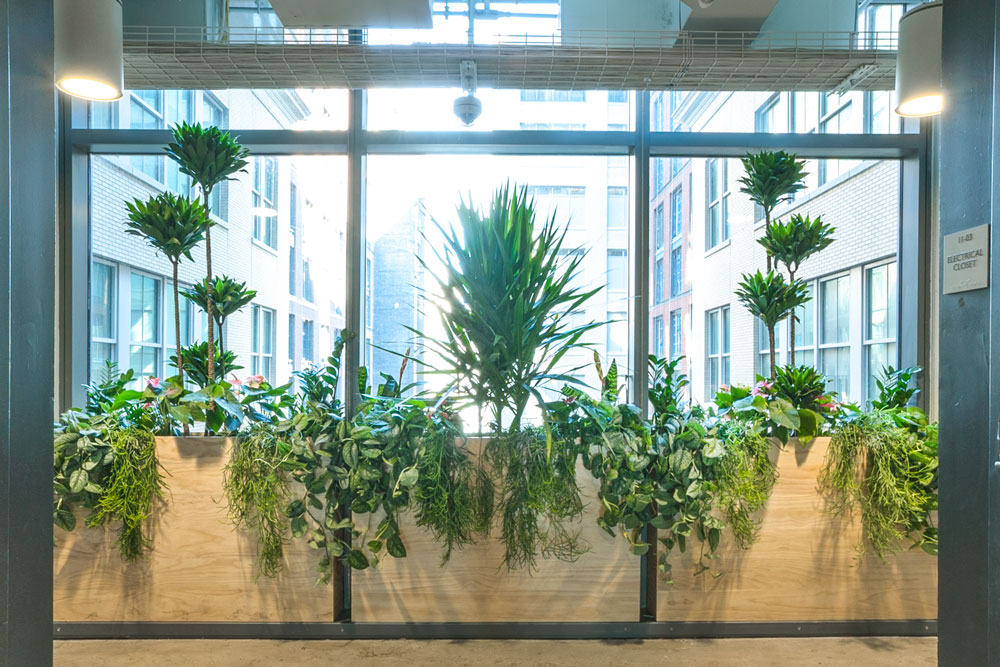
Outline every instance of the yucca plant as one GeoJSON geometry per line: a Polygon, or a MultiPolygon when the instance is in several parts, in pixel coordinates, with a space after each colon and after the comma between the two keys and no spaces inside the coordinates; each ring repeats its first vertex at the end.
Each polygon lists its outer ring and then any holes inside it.
{"type": "Polygon", "coordinates": [[[443,358],[444,367],[439,370],[468,388],[475,403],[488,406],[498,427],[506,413],[510,415],[510,432],[518,431],[526,406],[534,396],[545,414],[540,388],[545,383],[576,382],[573,378],[556,370],[569,350],[581,345],[582,336],[600,323],[571,326],[561,314],[577,310],[600,289],[587,290],[572,285],[579,272],[583,254],[560,258],[567,227],[556,223],[555,215],[537,227],[534,204],[525,189],[507,184],[496,192],[485,213],[463,200],[457,210],[461,234],[438,225],[445,239],[445,249],[437,254],[444,268],[437,279],[441,295],[439,301],[444,327],[444,339],[416,334],[443,358]]]}
{"type": "MultiPolygon", "coordinates": [[[[215,382],[209,380],[208,369],[208,341],[201,342],[181,347],[180,351],[187,365],[189,378],[198,387],[205,388],[215,382]]],[[[234,371],[244,369],[236,363],[236,355],[230,351],[220,352],[217,346],[214,361],[214,367],[220,377],[224,377],[234,371]]],[[[178,360],[177,355],[171,355],[170,360],[171,364],[177,366],[178,360]]]]}
{"type": "MultiPolygon", "coordinates": [[[[175,315],[175,342],[179,349],[181,343],[178,280],[179,264],[182,258],[192,259],[191,252],[204,237],[208,227],[208,214],[200,203],[166,192],[144,202],[138,199],[126,203],[128,211],[127,233],[144,238],[148,244],[167,257],[172,266],[173,296],[175,315]]],[[[184,378],[184,360],[181,352],[176,365],[182,386],[184,378]]]]}
{"type": "Polygon", "coordinates": [[[181,292],[183,296],[206,312],[210,313],[218,333],[218,349],[224,353],[223,326],[226,319],[240,310],[251,302],[257,294],[256,290],[248,289],[245,282],[241,282],[224,275],[210,280],[206,279],[181,292]]]}
{"type": "MultiPolygon", "coordinates": [[[[786,222],[776,221],[765,231],[765,236],[757,241],[765,248],[768,255],[777,263],[783,264],[788,272],[790,282],[794,282],[801,263],[816,253],[823,250],[833,243],[834,228],[822,221],[821,217],[812,218],[794,213],[786,222]]],[[[790,337],[790,364],[795,365],[795,328],[796,318],[789,317],[790,337]]]]}
{"type": "Polygon", "coordinates": [[[764,274],[759,270],[753,274],[744,274],[742,280],[735,291],[735,295],[751,314],[763,321],[768,332],[769,344],[770,377],[774,379],[776,365],[774,328],[785,317],[794,316],[794,310],[808,300],[807,287],[802,281],[786,282],[782,275],[771,270],[764,274]]]}
{"type": "MultiPolygon", "coordinates": [[[[174,141],[165,148],[168,156],[178,163],[180,172],[190,177],[201,189],[206,218],[210,220],[209,199],[212,191],[219,184],[228,180],[234,180],[234,174],[245,171],[249,151],[233,139],[229,133],[212,126],[204,128],[199,124],[192,125],[184,122],[174,126],[172,130],[174,141]]],[[[210,221],[205,226],[206,254],[206,277],[210,282],[213,277],[210,226],[210,221]]],[[[214,318],[210,301],[206,312],[209,316],[207,336],[209,346],[214,347],[214,318]]],[[[210,384],[215,381],[214,358],[209,355],[207,377],[210,384]]]]}
{"type": "MultiPolygon", "coordinates": [[[[763,151],[756,154],[747,154],[742,160],[744,175],[738,179],[741,186],[740,191],[748,195],[750,199],[763,209],[765,220],[765,232],[770,230],[772,212],[778,204],[789,199],[792,194],[805,188],[803,180],[808,174],[805,170],[805,162],[798,160],[796,155],[781,151],[773,152],[763,151]]],[[[769,272],[772,268],[772,260],[768,254],[766,267],[769,272]]]]}

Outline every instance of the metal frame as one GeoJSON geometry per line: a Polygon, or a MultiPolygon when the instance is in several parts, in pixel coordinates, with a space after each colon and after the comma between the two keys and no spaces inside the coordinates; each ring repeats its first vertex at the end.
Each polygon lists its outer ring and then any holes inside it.
{"type": "MultiPolygon", "coordinates": [[[[488,132],[368,131],[365,127],[367,92],[353,89],[349,97],[349,130],[343,131],[233,130],[252,151],[272,155],[346,154],[348,165],[347,293],[346,328],[359,336],[345,349],[345,377],[353,377],[361,363],[364,341],[365,194],[366,162],[369,155],[455,154],[631,156],[633,161],[631,194],[634,307],[631,335],[632,399],[645,409],[647,403],[646,368],[649,322],[650,177],[652,157],[742,157],[748,150],[785,149],[809,158],[897,159],[927,165],[927,133],[859,135],[651,132],[649,91],[636,92],[633,131],[500,131],[488,132]]],[[[121,637],[441,638],[612,638],[863,635],[886,634],[924,635],[936,633],[936,622],[927,620],[784,623],[656,622],[657,566],[655,529],[648,529],[646,536],[653,546],[640,560],[640,606],[634,623],[463,623],[367,624],[339,623],[350,620],[350,571],[339,565],[334,577],[343,583],[334,598],[334,624],[201,623],[56,623],[55,637],[80,638],[121,637]]],[[[89,268],[88,200],[89,154],[138,154],[158,152],[171,136],[166,130],[93,130],[80,127],[82,105],[75,102],[73,116],[77,126],[67,130],[66,150],[75,157],[65,176],[71,183],[72,208],[66,223],[74,232],[72,249],[64,250],[64,276],[82,277],[89,268]]],[[[87,281],[78,281],[61,309],[65,329],[79,331],[80,317],[87,317],[87,281]]],[[[901,180],[901,195],[907,215],[915,206],[924,207],[926,180],[922,173],[901,180]]],[[[922,214],[915,227],[901,231],[900,252],[925,252],[926,236],[911,237],[927,224],[922,214]]],[[[64,371],[79,380],[79,364],[86,364],[86,345],[62,357],[64,371]]],[[[923,265],[901,259],[900,285],[916,285],[923,265]]],[[[345,397],[349,408],[359,399],[352,388],[345,397]]],[[[911,332],[900,319],[900,334],[911,332]]],[[[72,392],[63,392],[59,400],[68,401],[72,392]]],[[[925,336],[912,345],[927,346],[925,336]]]]}

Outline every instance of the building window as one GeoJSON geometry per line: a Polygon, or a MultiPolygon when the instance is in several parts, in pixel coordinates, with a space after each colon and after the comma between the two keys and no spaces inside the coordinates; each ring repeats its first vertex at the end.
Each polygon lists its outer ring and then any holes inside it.
{"type": "Polygon", "coordinates": [[[654,301],[657,303],[662,303],[665,297],[664,290],[664,267],[664,261],[662,257],[655,260],[654,279],[654,301]]]}
{"type": "MultiPolygon", "coordinates": [[[[161,129],[165,127],[163,91],[159,90],[141,90],[131,92],[129,99],[129,129],[161,129]]],[[[164,159],[162,155],[134,155],[130,158],[132,166],[158,182],[164,182],[164,159]]]]}
{"type": "Polygon", "coordinates": [[[683,228],[683,210],[682,197],[683,191],[681,187],[677,187],[672,191],[670,196],[671,214],[671,236],[672,240],[677,240],[681,236],[683,228]]]}
{"type": "Polygon", "coordinates": [[[627,251],[622,249],[607,249],[607,284],[609,291],[616,291],[623,292],[628,290],[628,278],[627,251]]]}
{"type": "Polygon", "coordinates": [[[728,182],[728,165],[726,159],[717,158],[708,160],[706,164],[707,174],[707,201],[708,207],[707,248],[713,248],[729,238],[729,200],[730,194],[728,182]]]}
{"type": "Polygon", "coordinates": [[[628,349],[628,321],[626,312],[609,312],[607,316],[608,323],[606,328],[607,332],[606,348],[608,355],[618,355],[625,354],[628,349]]]}
{"type": "Polygon", "coordinates": [[[664,227],[665,223],[664,218],[664,209],[662,203],[654,208],[654,247],[657,251],[662,249],[664,245],[664,227]]]}
{"type": "Polygon", "coordinates": [[[682,324],[682,314],[680,309],[670,312],[670,351],[671,359],[675,359],[683,355],[682,324]]]}
{"type": "Polygon", "coordinates": [[[807,291],[810,301],[796,309],[795,345],[796,351],[795,362],[796,366],[815,366],[816,335],[815,318],[816,307],[815,292],[815,284],[811,282],[807,284],[807,291]]]}
{"type": "Polygon", "coordinates": [[[296,274],[295,247],[290,245],[289,250],[289,267],[288,269],[289,273],[288,277],[289,281],[289,294],[294,296],[296,293],[296,274]]]}
{"type": "Polygon", "coordinates": [[[626,229],[628,217],[628,205],[627,188],[618,186],[608,186],[607,215],[607,228],[610,230],[619,230],[626,229]]]}
{"type": "Polygon", "coordinates": [[[294,369],[295,363],[295,349],[296,327],[296,319],[294,314],[289,314],[288,319],[288,344],[287,342],[288,358],[289,363],[294,369]]]}
{"type": "Polygon", "coordinates": [[[277,160],[273,157],[254,157],[252,198],[253,220],[253,232],[254,238],[272,248],[277,248],[277,214],[277,160]]]}
{"type": "Polygon", "coordinates": [[[819,370],[831,379],[830,390],[839,397],[848,398],[850,390],[850,356],[849,331],[850,309],[850,280],[848,275],[822,281],[819,286],[820,298],[819,308],[820,312],[819,370]]]}
{"type": "Polygon", "coordinates": [[[722,386],[730,384],[730,310],[728,306],[709,311],[706,315],[707,350],[706,361],[706,400],[713,401],[716,394],[722,386]]]}
{"type": "Polygon", "coordinates": [[[298,228],[298,197],[296,184],[294,182],[290,184],[289,195],[289,227],[291,239],[291,244],[295,245],[298,228]]]}
{"type": "Polygon", "coordinates": [[[662,358],[664,354],[664,338],[665,334],[664,327],[664,321],[663,316],[656,316],[654,319],[654,333],[653,354],[658,357],[662,358]]]}
{"type": "Polygon", "coordinates": [[[584,102],[587,94],[583,91],[571,90],[551,90],[529,89],[523,89],[520,93],[520,98],[522,102],[584,102]]]}
{"type": "Polygon", "coordinates": [[[527,186],[527,195],[534,199],[536,217],[541,220],[548,220],[555,216],[558,223],[567,225],[572,229],[586,229],[586,188],[582,186],[527,186]]]}
{"type": "Polygon", "coordinates": [[[129,367],[135,371],[137,377],[156,377],[160,376],[162,347],[161,324],[161,280],[140,273],[132,272],[130,278],[130,342],[129,367]]]}
{"type": "Polygon", "coordinates": [[[115,266],[96,261],[92,263],[91,276],[90,305],[90,329],[91,333],[90,350],[90,381],[96,381],[102,377],[104,367],[108,361],[117,362],[117,272],[115,266]]]}
{"type": "Polygon", "coordinates": [[[656,93],[653,98],[652,103],[653,108],[652,115],[652,131],[657,132],[663,131],[663,128],[667,126],[663,101],[663,93],[656,93]]]}
{"type": "MultiPolygon", "coordinates": [[[[758,348],[759,374],[763,376],[770,376],[770,361],[769,342],[767,329],[762,320],[757,320],[758,332],[758,348]]],[[[776,357],[776,365],[781,365],[783,362],[786,337],[784,323],[779,323],[774,329],[776,357]]]]}
{"type": "Polygon", "coordinates": [[[628,103],[628,92],[624,90],[612,90],[608,92],[608,103],[628,103]]]}
{"type": "Polygon", "coordinates": [[[665,163],[668,158],[652,158],[653,166],[654,183],[653,194],[658,194],[665,186],[665,163]]]}
{"type": "Polygon", "coordinates": [[[303,320],[302,327],[302,356],[304,361],[309,362],[314,361],[315,352],[314,329],[314,322],[311,320],[303,320]]]}
{"type": "Polygon", "coordinates": [[[314,290],[314,285],[311,273],[311,264],[309,260],[302,260],[302,267],[303,284],[302,289],[302,298],[311,303],[315,303],[314,290]]]}
{"type": "Polygon", "coordinates": [[[866,385],[867,401],[878,397],[878,391],[875,383],[880,377],[885,366],[897,366],[897,266],[894,261],[865,270],[866,300],[864,354],[866,362],[866,385]]]}
{"type": "Polygon", "coordinates": [[[671,296],[676,297],[680,295],[683,290],[682,257],[682,249],[676,246],[671,252],[671,296]]]}
{"type": "Polygon", "coordinates": [[[224,105],[213,95],[207,92],[202,94],[202,117],[204,123],[224,129],[228,129],[228,111],[224,105]]]}
{"type": "Polygon", "coordinates": [[[275,311],[255,304],[251,309],[251,374],[263,376],[269,383],[274,384],[275,315],[275,311]]]}
{"type": "Polygon", "coordinates": [[[756,131],[762,133],[786,133],[789,129],[789,115],[788,106],[785,95],[781,93],[775,93],[756,111],[755,122],[756,131]]]}

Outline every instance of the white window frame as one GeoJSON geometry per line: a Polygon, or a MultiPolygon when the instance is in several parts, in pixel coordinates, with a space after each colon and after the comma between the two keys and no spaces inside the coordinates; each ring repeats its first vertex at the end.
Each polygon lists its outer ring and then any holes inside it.
{"type": "Polygon", "coordinates": [[[277,310],[255,303],[251,307],[251,335],[250,339],[251,347],[250,353],[251,365],[251,374],[263,376],[270,384],[274,384],[275,364],[275,352],[277,348],[276,333],[276,326],[277,310]],[[264,337],[262,314],[265,310],[271,314],[271,326],[267,334],[270,339],[271,352],[265,352],[263,343],[264,337]],[[263,372],[264,359],[270,359],[270,374],[263,372]],[[255,347],[252,332],[255,327],[258,334],[255,347]]]}
{"type": "Polygon", "coordinates": [[[875,345],[893,345],[896,351],[888,361],[889,365],[898,368],[899,364],[899,326],[898,309],[895,315],[895,335],[891,337],[879,338],[869,338],[872,311],[871,306],[871,281],[870,276],[872,271],[883,267],[887,268],[887,277],[892,276],[895,280],[896,300],[890,299],[887,305],[890,312],[892,308],[898,308],[899,302],[898,265],[897,258],[893,257],[865,265],[862,270],[863,282],[863,310],[862,341],[863,349],[861,373],[862,381],[863,400],[870,401],[876,397],[871,395],[869,380],[873,375],[870,365],[870,348],[875,345]]]}
{"type": "Polygon", "coordinates": [[[705,316],[705,400],[712,402],[721,387],[730,384],[731,370],[731,349],[732,345],[731,330],[732,322],[730,305],[726,305],[706,311],[705,316]],[[718,367],[717,382],[713,384],[712,379],[713,367],[718,367]],[[713,328],[718,346],[717,350],[712,348],[713,328]]]}

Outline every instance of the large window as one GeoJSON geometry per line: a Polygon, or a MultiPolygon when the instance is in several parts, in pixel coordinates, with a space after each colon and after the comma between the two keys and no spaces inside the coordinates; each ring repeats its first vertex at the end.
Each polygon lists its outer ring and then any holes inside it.
{"type": "Polygon", "coordinates": [[[662,358],[664,355],[665,339],[664,341],[665,333],[663,315],[654,317],[653,324],[654,333],[653,338],[653,354],[662,358]]]}
{"type": "Polygon", "coordinates": [[[664,227],[665,223],[664,218],[664,209],[662,204],[660,204],[655,207],[653,216],[654,222],[654,249],[658,251],[662,249],[664,245],[664,236],[665,232],[664,227]]]}
{"type": "Polygon", "coordinates": [[[808,282],[807,289],[810,301],[796,309],[795,314],[797,319],[795,329],[795,364],[799,366],[815,366],[816,352],[816,336],[815,317],[816,309],[815,286],[814,282],[808,282]]]}
{"type": "Polygon", "coordinates": [[[315,360],[315,323],[311,320],[303,320],[302,327],[302,356],[304,361],[311,362],[315,360]]]}
{"type": "Polygon", "coordinates": [[[654,299],[655,303],[662,303],[665,298],[664,283],[665,285],[665,269],[664,260],[662,257],[656,259],[654,266],[654,299]]]}
{"type": "Polygon", "coordinates": [[[161,310],[161,289],[162,281],[147,275],[133,271],[130,277],[131,282],[130,299],[130,345],[129,366],[135,371],[137,376],[158,377],[161,373],[162,347],[161,310]]]}
{"type": "Polygon", "coordinates": [[[94,261],[91,266],[90,321],[91,340],[90,349],[91,379],[100,379],[107,362],[117,363],[117,274],[116,267],[102,262],[94,261]]]}
{"type": "Polygon", "coordinates": [[[672,360],[682,356],[683,352],[682,311],[678,308],[670,312],[670,356],[672,360]]]}
{"type": "Polygon", "coordinates": [[[722,386],[730,384],[730,310],[728,306],[708,311],[706,318],[706,329],[707,335],[706,348],[707,352],[706,367],[707,376],[706,385],[706,401],[713,401],[716,394],[722,386]]]}
{"type": "Polygon", "coordinates": [[[275,341],[275,311],[255,304],[251,308],[251,374],[262,376],[271,383],[275,382],[274,351],[276,346],[275,341]]]}
{"type": "Polygon", "coordinates": [[[681,237],[683,230],[683,188],[679,186],[672,191],[670,196],[671,216],[671,236],[672,240],[677,240],[681,237]]]}
{"type": "Polygon", "coordinates": [[[253,185],[252,194],[253,234],[255,239],[272,248],[277,248],[278,242],[278,237],[277,183],[278,179],[277,168],[277,159],[269,157],[253,157],[253,185]]]}
{"type": "Polygon", "coordinates": [[[849,397],[851,373],[850,322],[851,307],[850,296],[850,277],[845,275],[820,282],[820,370],[831,379],[830,390],[841,397],[849,397]]]}
{"type": "Polygon", "coordinates": [[[706,162],[707,176],[707,199],[708,219],[706,243],[706,248],[713,248],[729,238],[729,203],[728,168],[726,159],[711,159],[706,162]]]}
{"type": "Polygon", "coordinates": [[[869,401],[877,397],[878,393],[875,383],[886,366],[898,367],[896,346],[897,328],[897,267],[895,262],[890,262],[866,269],[865,276],[866,292],[865,333],[866,397],[869,401]]]}
{"type": "Polygon", "coordinates": [[[671,252],[671,297],[678,297],[684,290],[683,265],[683,249],[679,247],[674,247],[671,252]]]}

